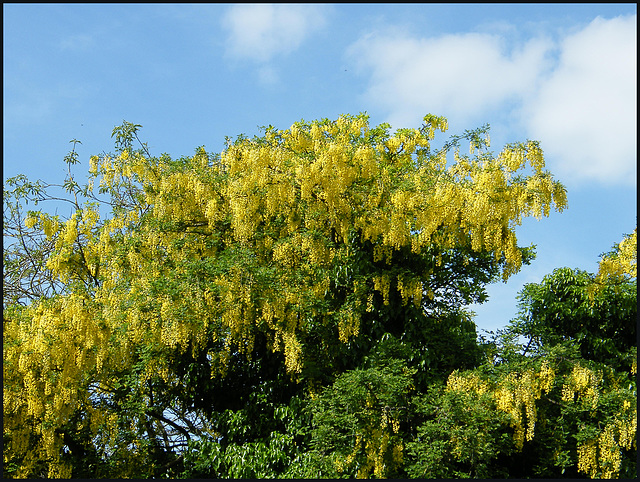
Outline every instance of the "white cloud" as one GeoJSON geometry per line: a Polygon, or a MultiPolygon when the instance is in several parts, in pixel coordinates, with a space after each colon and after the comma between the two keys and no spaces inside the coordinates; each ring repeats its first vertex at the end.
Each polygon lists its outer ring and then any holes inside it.
{"type": "Polygon", "coordinates": [[[620,183],[633,185],[636,181],[637,132],[637,80],[636,15],[607,20],[597,18],[582,30],[566,37],[560,44],[559,64],[549,76],[543,79],[540,90],[528,100],[522,113],[532,137],[541,140],[546,155],[559,178],[565,178],[572,183],[584,180],[597,180],[606,184],[620,183]]]}
{"type": "Polygon", "coordinates": [[[495,109],[509,101],[516,100],[535,86],[536,77],[545,64],[545,54],[549,47],[549,42],[541,39],[532,40],[522,47],[507,54],[504,40],[500,36],[478,33],[470,33],[461,35],[446,35],[441,37],[421,39],[371,35],[363,38],[350,47],[348,55],[357,61],[361,68],[372,70],[371,85],[365,96],[368,100],[390,111],[390,122],[397,127],[418,124],[426,113],[438,114],[464,122],[478,121],[479,114],[495,109]]]}
{"type": "Polygon", "coordinates": [[[244,58],[261,62],[267,62],[279,54],[285,54],[297,49],[310,34],[324,25],[325,19],[324,9],[319,5],[267,4],[243,4],[231,6],[223,18],[223,26],[230,32],[227,41],[227,55],[236,58],[244,58]]]}
{"type": "MultiPolygon", "coordinates": [[[[395,33],[366,35],[349,47],[347,54],[371,78],[364,96],[367,103],[388,113],[387,120],[395,127],[415,126],[426,113],[445,115],[456,127],[456,131],[489,122],[495,131],[496,123],[518,121],[525,130],[524,136],[541,141],[552,172],[565,182],[568,174],[571,181],[595,180],[606,183],[635,183],[637,111],[636,102],[636,15],[608,20],[598,18],[586,27],[555,42],[547,38],[533,38],[517,45],[509,45],[503,34],[469,33],[426,38],[414,38],[395,33]],[[552,62],[551,54],[559,55],[557,62],[552,62]]],[[[509,125],[497,125],[503,130],[513,128],[509,125]]]]}

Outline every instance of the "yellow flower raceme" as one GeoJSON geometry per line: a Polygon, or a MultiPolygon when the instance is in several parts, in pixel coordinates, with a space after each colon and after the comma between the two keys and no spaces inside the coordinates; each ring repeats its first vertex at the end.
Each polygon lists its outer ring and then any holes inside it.
{"type": "Polygon", "coordinates": [[[626,275],[636,279],[637,275],[637,227],[631,235],[627,236],[619,244],[617,248],[617,254],[614,256],[605,256],[600,262],[596,282],[601,282],[609,278],[614,278],[626,275]]]}
{"type": "MultiPolygon", "coordinates": [[[[551,391],[555,382],[555,370],[545,359],[538,370],[531,369],[520,373],[511,372],[504,377],[491,384],[483,380],[475,373],[460,373],[455,371],[449,376],[446,389],[463,393],[480,395],[487,393],[492,394],[496,405],[496,409],[509,414],[514,432],[514,441],[518,450],[522,450],[525,442],[533,440],[537,416],[536,401],[551,391]]],[[[635,437],[637,429],[637,413],[635,405],[628,400],[623,400],[619,411],[612,420],[600,430],[598,436],[580,443],[577,448],[577,470],[593,478],[616,478],[620,472],[622,456],[621,450],[629,450],[636,445],[635,437]]],[[[562,403],[585,404],[588,410],[596,410],[599,406],[599,393],[601,389],[602,374],[580,365],[576,364],[566,378],[562,386],[562,403]]]]}

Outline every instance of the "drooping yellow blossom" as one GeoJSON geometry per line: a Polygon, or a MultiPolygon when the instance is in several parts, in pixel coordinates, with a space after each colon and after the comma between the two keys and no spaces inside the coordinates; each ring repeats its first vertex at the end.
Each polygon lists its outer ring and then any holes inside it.
{"type": "Polygon", "coordinates": [[[626,277],[637,278],[637,227],[632,233],[624,238],[618,245],[614,253],[603,256],[599,263],[599,267],[594,282],[588,289],[590,299],[593,300],[595,294],[602,289],[605,284],[616,285],[616,282],[626,277]]]}
{"type": "MultiPolygon", "coordinates": [[[[511,425],[514,429],[514,441],[518,450],[522,450],[525,442],[533,440],[537,415],[536,402],[551,391],[556,380],[555,370],[548,361],[544,360],[537,371],[532,368],[521,373],[511,372],[491,383],[482,379],[478,374],[471,372],[461,373],[454,371],[450,376],[447,383],[447,389],[464,393],[482,394],[489,393],[493,396],[497,409],[510,415],[511,425]]],[[[636,445],[637,417],[636,405],[628,400],[623,400],[618,413],[599,433],[597,437],[589,439],[579,444],[577,448],[577,470],[593,478],[616,478],[620,470],[623,450],[629,450],[636,445]]],[[[562,385],[561,396],[562,403],[581,404],[589,411],[598,409],[601,389],[602,373],[590,369],[576,364],[566,378],[562,385]]]]}
{"type": "MultiPolygon", "coordinates": [[[[637,449],[637,407],[635,401],[623,400],[621,409],[615,415],[600,431],[598,435],[585,441],[578,446],[578,470],[592,478],[602,478],[609,479],[619,477],[622,459],[622,450],[637,449]]],[[[585,385],[585,375],[581,372],[579,376],[582,381],[575,384],[585,385]]],[[[563,399],[565,391],[563,386],[563,399]]],[[[584,394],[589,398],[589,393],[584,394]]]]}
{"type": "Polygon", "coordinates": [[[562,392],[562,401],[574,402],[574,396],[577,394],[579,398],[588,402],[594,409],[597,405],[598,401],[598,386],[602,378],[602,374],[593,371],[577,364],[568,378],[568,382],[563,385],[562,392]]]}

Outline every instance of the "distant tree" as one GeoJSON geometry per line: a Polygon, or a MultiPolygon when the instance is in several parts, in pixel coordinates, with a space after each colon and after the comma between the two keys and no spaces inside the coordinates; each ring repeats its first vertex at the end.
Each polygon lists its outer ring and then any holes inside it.
{"type": "Polygon", "coordinates": [[[578,269],[560,268],[545,276],[540,284],[527,284],[519,295],[520,313],[508,330],[514,335],[528,338],[527,349],[539,354],[547,346],[553,346],[565,341],[573,341],[584,359],[603,363],[615,369],[629,370],[635,359],[634,351],[637,339],[637,287],[636,260],[632,257],[636,252],[635,232],[602,258],[598,274],[594,275],[578,269]]]}
{"type": "Polygon", "coordinates": [[[637,441],[637,347],[636,343],[637,311],[636,259],[630,254],[637,250],[635,232],[601,260],[599,275],[565,268],[555,270],[538,284],[527,284],[520,294],[520,315],[501,331],[486,363],[473,370],[452,372],[444,388],[435,388],[417,404],[417,413],[423,413],[424,422],[418,426],[418,437],[407,444],[413,458],[406,468],[411,476],[504,478],[545,477],[637,478],[637,441]],[[627,264],[613,273],[625,273],[618,276],[602,276],[604,269],[622,261],[627,264]]]}

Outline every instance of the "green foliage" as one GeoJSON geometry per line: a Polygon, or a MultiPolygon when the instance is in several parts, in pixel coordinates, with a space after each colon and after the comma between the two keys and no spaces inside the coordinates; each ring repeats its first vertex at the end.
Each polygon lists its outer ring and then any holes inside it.
{"type": "Polygon", "coordinates": [[[527,284],[519,296],[520,314],[509,327],[509,333],[527,338],[531,353],[542,353],[544,349],[564,342],[574,342],[583,358],[606,364],[615,369],[630,370],[635,355],[630,351],[636,344],[637,314],[637,281],[633,279],[620,283],[605,285],[593,295],[590,290],[594,282],[595,276],[584,271],[565,268],[558,268],[544,278],[540,284],[527,284]]]}
{"type": "Polygon", "coordinates": [[[110,478],[533,477],[634,475],[635,383],[633,379],[636,301],[631,237],[597,278],[578,270],[560,269],[520,293],[520,317],[491,340],[478,339],[469,304],[487,301],[486,285],[511,275],[534,258],[533,248],[517,247],[514,229],[524,215],[543,216],[566,205],[564,188],[548,174],[537,142],[510,144],[497,157],[487,151],[486,127],[455,136],[437,152],[429,147],[437,129],[446,130],[446,119],[428,115],[421,129],[403,129],[392,135],[387,125],[369,127],[366,115],[297,123],[283,132],[269,126],[254,140],[240,136],[219,156],[198,148],[191,157],[152,156],[138,136],[141,125],[126,122],[112,130],[116,153],[92,157],[88,184],[77,184],[71,169],[80,162],[74,139],[64,184],[52,185],[18,176],[5,182],[3,267],[4,477],[110,478]],[[61,201],[73,208],[68,219],[26,205],[61,201]],[[459,153],[463,139],[473,144],[470,156],[459,153]],[[456,163],[446,166],[450,150],[456,163]]]}
{"type": "Polygon", "coordinates": [[[312,414],[311,431],[311,464],[315,460],[317,473],[323,477],[398,477],[403,475],[403,435],[408,430],[409,406],[410,398],[414,389],[412,377],[416,370],[407,369],[405,360],[391,358],[370,367],[347,371],[338,377],[333,385],[311,400],[309,406],[312,414]]]}
{"type": "Polygon", "coordinates": [[[415,398],[413,402],[417,420],[422,420],[416,431],[415,437],[407,444],[409,457],[406,471],[410,477],[435,479],[452,478],[505,478],[509,476],[508,470],[500,464],[499,458],[517,451],[509,428],[507,414],[496,411],[494,402],[490,394],[463,393],[450,391],[439,385],[433,385],[427,392],[415,398]]]}
{"type": "Polygon", "coordinates": [[[258,401],[251,405],[247,405],[248,410],[226,411],[220,415],[221,434],[215,437],[209,437],[190,441],[184,453],[184,471],[180,474],[180,478],[271,478],[283,475],[301,454],[300,449],[300,441],[304,428],[302,424],[305,420],[301,402],[297,398],[292,399],[289,406],[283,405],[276,406],[266,401],[266,397],[262,397],[262,402],[258,401]],[[249,432],[254,429],[252,423],[259,420],[270,426],[270,430],[256,430],[261,435],[253,438],[249,432]],[[258,417],[254,411],[261,411],[258,417]]]}

